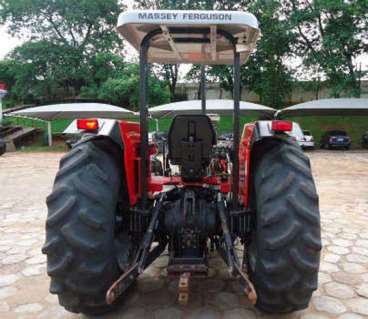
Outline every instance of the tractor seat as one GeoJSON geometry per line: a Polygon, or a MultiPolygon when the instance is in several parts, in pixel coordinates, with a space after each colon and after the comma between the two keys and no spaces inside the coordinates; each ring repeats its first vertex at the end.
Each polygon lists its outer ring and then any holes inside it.
{"type": "Polygon", "coordinates": [[[206,173],[206,169],[210,163],[212,147],[216,144],[216,133],[209,117],[205,115],[177,115],[174,119],[171,125],[168,136],[168,158],[173,165],[179,165],[183,181],[199,181],[206,173]]]}

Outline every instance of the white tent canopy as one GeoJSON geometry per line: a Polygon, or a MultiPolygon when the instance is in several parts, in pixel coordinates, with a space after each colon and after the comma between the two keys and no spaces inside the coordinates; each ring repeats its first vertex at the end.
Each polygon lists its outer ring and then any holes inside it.
{"type": "Polygon", "coordinates": [[[258,22],[255,16],[249,13],[238,11],[203,11],[181,10],[137,10],[120,13],[117,28],[121,35],[134,47],[139,51],[143,38],[153,31],[159,31],[151,41],[150,49],[148,53],[148,63],[164,63],[168,64],[183,63],[208,64],[232,64],[234,57],[234,47],[224,35],[223,31],[231,35],[237,42],[237,49],[243,64],[255,47],[256,41],[259,35],[258,22]]]}
{"type": "Polygon", "coordinates": [[[92,118],[122,119],[137,117],[135,113],[124,108],[102,103],[65,103],[63,104],[54,104],[28,108],[13,112],[8,114],[10,116],[26,117],[31,118],[40,119],[48,122],[47,130],[48,132],[48,143],[50,147],[52,144],[52,136],[51,121],[59,119],[69,119],[92,118]]]}
{"type": "MultiPolygon", "coordinates": [[[[152,117],[158,118],[170,116],[174,116],[180,114],[201,114],[201,100],[191,100],[189,101],[176,102],[158,106],[149,108],[149,112],[152,117]]],[[[254,103],[240,101],[240,115],[250,115],[265,116],[271,118],[273,117],[276,110],[272,108],[254,103]]],[[[233,113],[234,105],[234,100],[229,100],[211,99],[206,101],[206,113],[214,113],[222,115],[230,115],[233,113]]]]}
{"type": "Polygon", "coordinates": [[[46,121],[50,121],[58,119],[68,119],[91,118],[123,119],[136,117],[135,113],[124,108],[107,104],[99,103],[65,103],[63,104],[54,104],[28,108],[13,112],[8,115],[13,116],[20,116],[41,119],[46,121]]]}
{"type": "Polygon", "coordinates": [[[299,104],[280,110],[276,114],[276,118],[284,118],[290,116],[344,116],[357,115],[359,116],[368,115],[368,99],[352,98],[340,98],[338,99],[324,99],[311,101],[299,104]]]}

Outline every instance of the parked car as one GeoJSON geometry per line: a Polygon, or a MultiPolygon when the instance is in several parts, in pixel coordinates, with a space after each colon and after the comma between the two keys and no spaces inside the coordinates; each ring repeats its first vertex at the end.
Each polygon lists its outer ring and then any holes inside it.
{"type": "Polygon", "coordinates": [[[368,148],[368,131],[366,131],[362,136],[362,147],[364,148],[368,148]]]}
{"type": "Polygon", "coordinates": [[[6,143],[2,140],[0,138],[0,156],[4,154],[6,151],[6,143]]]}
{"type": "Polygon", "coordinates": [[[315,147],[314,138],[308,130],[302,130],[300,126],[297,122],[293,122],[293,126],[292,130],[289,134],[292,138],[301,148],[306,149],[312,149],[315,147]]]}
{"type": "Polygon", "coordinates": [[[321,138],[320,145],[321,148],[329,148],[327,149],[337,148],[350,149],[351,143],[351,139],[345,131],[341,130],[331,130],[324,133],[321,138]]]}
{"type": "Polygon", "coordinates": [[[306,148],[314,149],[315,147],[315,141],[313,136],[309,130],[303,130],[304,138],[303,147],[306,148]]]}

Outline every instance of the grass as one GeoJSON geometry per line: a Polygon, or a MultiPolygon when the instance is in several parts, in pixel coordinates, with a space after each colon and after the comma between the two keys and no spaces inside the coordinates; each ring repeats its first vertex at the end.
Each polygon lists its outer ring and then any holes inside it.
{"type": "MultiPolygon", "coordinates": [[[[6,122],[11,124],[14,125],[29,127],[39,128],[43,130],[47,130],[47,122],[35,119],[21,118],[8,116],[10,117],[6,117],[6,122]]],[[[52,121],[52,133],[55,134],[59,134],[63,132],[66,128],[72,121],[73,120],[67,119],[63,120],[56,120],[52,121]]]]}
{"type": "MultiPolygon", "coordinates": [[[[346,131],[352,139],[352,147],[356,148],[360,147],[361,141],[361,137],[365,131],[368,131],[368,116],[354,116],[349,117],[335,116],[326,117],[296,117],[288,119],[299,123],[303,129],[307,129],[311,131],[317,143],[318,143],[323,132],[332,129],[342,129],[346,131]]],[[[10,117],[6,117],[7,121],[14,125],[36,127],[46,131],[47,127],[46,123],[42,121],[36,120],[10,117]]],[[[219,134],[232,131],[232,116],[222,116],[216,128],[219,134]]],[[[59,134],[63,132],[66,127],[70,124],[72,120],[56,120],[52,122],[52,134],[59,134]]],[[[169,129],[172,119],[168,118],[159,120],[159,130],[166,131],[169,129]]],[[[42,142],[38,142],[28,148],[27,146],[25,151],[31,151],[33,146],[35,151],[37,150],[50,149],[46,146],[44,146],[42,142]]],[[[240,122],[241,129],[245,123],[254,121],[257,117],[241,117],[240,122]]],[[[150,131],[154,131],[156,127],[156,122],[153,120],[149,120],[149,127],[150,131]]],[[[59,151],[60,146],[56,146],[51,149],[51,151],[59,151]]]]}

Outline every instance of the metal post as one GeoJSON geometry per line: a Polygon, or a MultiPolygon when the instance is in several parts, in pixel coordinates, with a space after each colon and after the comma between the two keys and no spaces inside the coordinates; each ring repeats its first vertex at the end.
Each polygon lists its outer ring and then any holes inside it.
{"type": "Polygon", "coordinates": [[[47,124],[48,140],[48,146],[51,147],[52,145],[52,125],[51,121],[48,121],[47,124]]]}
{"type": "Polygon", "coordinates": [[[159,120],[157,119],[155,119],[156,128],[156,132],[160,131],[159,130],[159,120]]]}
{"type": "Polygon", "coordinates": [[[201,106],[202,114],[206,115],[206,88],[205,69],[205,65],[201,65],[201,81],[200,86],[201,84],[201,106]]]}
{"type": "Polygon", "coordinates": [[[148,52],[150,44],[150,40],[155,36],[162,33],[161,29],[157,29],[147,34],[141,43],[140,52],[140,82],[139,86],[140,96],[139,104],[140,108],[140,133],[141,137],[140,152],[140,159],[141,157],[140,168],[141,173],[140,188],[141,198],[140,205],[142,209],[146,208],[146,206],[148,195],[148,170],[149,160],[148,149],[149,145],[148,140],[148,110],[147,106],[148,98],[148,81],[149,73],[148,56],[148,52]]]}
{"type": "Polygon", "coordinates": [[[233,93],[234,97],[234,102],[233,125],[233,183],[232,187],[233,199],[233,205],[234,209],[238,209],[238,203],[239,181],[239,160],[238,156],[239,152],[239,145],[240,135],[239,128],[240,106],[240,53],[235,51],[234,56],[234,89],[233,93]]]}
{"type": "Polygon", "coordinates": [[[147,183],[148,171],[147,167],[148,157],[148,125],[147,118],[148,114],[147,105],[147,98],[148,92],[147,83],[148,71],[147,58],[148,46],[142,43],[140,51],[140,128],[141,138],[140,153],[141,161],[140,165],[141,175],[140,185],[141,197],[141,204],[142,208],[145,208],[147,199],[147,190],[148,192],[147,183]]]}

